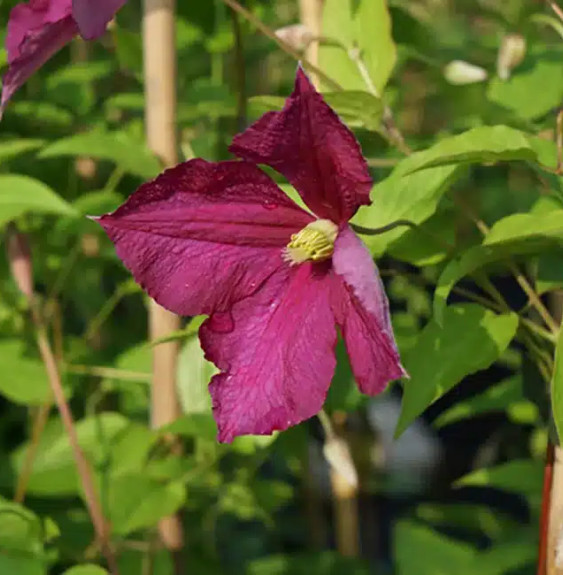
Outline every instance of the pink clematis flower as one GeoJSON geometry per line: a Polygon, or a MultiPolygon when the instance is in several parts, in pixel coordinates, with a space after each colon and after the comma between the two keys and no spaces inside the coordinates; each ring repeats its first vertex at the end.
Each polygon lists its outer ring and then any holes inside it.
{"type": "Polygon", "coordinates": [[[2,95],[0,101],[0,116],[9,100],[20,86],[52,56],[79,33],[86,39],[93,39],[103,35],[107,24],[127,0],[29,0],[29,2],[16,5],[11,11],[6,36],[6,46],[9,68],[3,79],[2,95]]]}
{"type": "Polygon", "coordinates": [[[294,90],[281,112],[269,112],[233,140],[230,150],[243,160],[212,163],[198,158],[179,165],[140,187],[119,209],[98,219],[116,247],[117,253],[146,291],[163,306],[181,315],[210,314],[200,329],[200,339],[207,358],[222,371],[209,383],[220,441],[228,442],[240,434],[267,434],[290,427],[320,412],[335,369],[336,325],[340,328],[360,390],[370,396],[381,392],[389,381],[404,376],[390,322],[388,302],[379,275],[369,252],[347,223],[360,206],[368,204],[372,182],[358,143],[299,68],[294,90]],[[314,215],[297,206],[256,164],[267,164],[284,175],[300,194],[314,215]]]}

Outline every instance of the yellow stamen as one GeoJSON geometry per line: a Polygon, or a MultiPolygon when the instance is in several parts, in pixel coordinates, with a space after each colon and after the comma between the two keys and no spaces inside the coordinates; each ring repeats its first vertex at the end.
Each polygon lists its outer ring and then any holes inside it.
{"type": "Polygon", "coordinates": [[[291,240],[283,252],[283,259],[293,265],[297,265],[309,261],[318,262],[328,259],[332,256],[334,249],[334,243],[337,236],[338,228],[332,221],[324,219],[320,219],[309,224],[299,232],[291,236],[291,240]]]}

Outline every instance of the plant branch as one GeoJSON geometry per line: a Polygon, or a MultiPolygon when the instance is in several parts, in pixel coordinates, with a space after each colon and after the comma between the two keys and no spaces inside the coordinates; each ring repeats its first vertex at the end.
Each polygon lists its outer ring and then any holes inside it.
{"type": "Polygon", "coordinates": [[[238,13],[258,29],[263,34],[278,44],[281,49],[297,61],[301,62],[306,69],[316,74],[318,78],[333,89],[340,91],[343,89],[337,82],[329,77],[317,66],[308,60],[301,54],[295,50],[288,44],[278,37],[275,32],[248,10],[235,0],[223,0],[231,9],[238,13]]]}
{"type": "Polygon", "coordinates": [[[563,9],[561,9],[555,1],[556,0],[547,0],[548,3],[552,9],[554,11],[561,21],[563,21],[563,9]]]}
{"type": "MultiPolygon", "coordinates": [[[[555,321],[548,310],[530,284],[528,280],[513,261],[510,258],[507,262],[508,268],[511,272],[521,288],[527,296],[530,303],[536,310],[546,325],[553,334],[557,334],[559,329],[555,321]]],[[[457,203],[462,209],[463,213],[473,221],[475,225],[482,235],[487,235],[489,228],[485,222],[479,218],[467,204],[458,198],[457,203]]]]}
{"type": "Polygon", "coordinates": [[[28,449],[27,449],[20,473],[19,473],[15,490],[14,501],[21,504],[24,502],[27,489],[33,469],[33,465],[36,455],[41,436],[46,425],[51,408],[53,402],[49,402],[40,406],[36,412],[33,420],[32,431],[28,449]]]}
{"type": "Polygon", "coordinates": [[[48,377],[55,403],[57,407],[64,427],[67,434],[84,493],[86,503],[96,534],[112,575],[118,575],[118,565],[111,545],[109,531],[96,490],[90,467],[79,443],[72,415],[64,394],[62,383],[56,360],[46,334],[40,311],[35,301],[31,299],[30,304],[32,317],[35,328],[36,340],[48,377]]]}

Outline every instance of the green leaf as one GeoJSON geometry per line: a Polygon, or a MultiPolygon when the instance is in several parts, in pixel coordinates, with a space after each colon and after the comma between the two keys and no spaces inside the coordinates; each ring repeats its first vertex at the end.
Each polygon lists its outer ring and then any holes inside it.
{"type": "Polygon", "coordinates": [[[332,79],[336,81],[346,90],[365,90],[366,86],[356,64],[349,56],[347,50],[353,48],[357,42],[357,31],[353,16],[352,6],[353,0],[325,0],[323,9],[322,30],[322,36],[331,40],[331,43],[321,43],[319,47],[319,66],[332,79]]]}
{"type": "MultiPolygon", "coordinates": [[[[375,228],[383,226],[400,219],[407,219],[418,225],[434,214],[442,197],[453,181],[463,173],[463,165],[474,162],[486,162],[502,160],[535,160],[537,156],[524,133],[505,126],[479,127],[441,141],[427,150],[415,153],[399,163],[389,177],[375,185],[371,192],[372,206],[361,208],[352,223],[367,227],[375,228]]],[[[409,231],[405,226],[383,234],[365,237],[364,240],[375,257],[381,255],[390,244],[409,231]]],[[[422,238],[421,231],[411,230],[413,236],[418,233],[422,238]]]]}
{"type": "Polygon", "coordinates": [[[395,435],[400,435],[427,407],[462,380],[465,376],[488,367],[503,353],[516,333],[519,318],[513,313],[498,315],[475,304],[462,304],[447,308],[441,326],[434,320],[430,321],[422,331],[414,347],[407,352],[404,358],[404,364],[411,377],[404,385],[401,413],[395,435]]]}
{"type": "Polygon", "coordinates": [[[106,160],[112,162],[127,172],[144,179],[154,178],[162,169],[157,158],[150,153],[143,143],[124,132],[112,132],[90,131],[56,141],[42,150],[38,157],[43,158],[87,156],[99,160],[106,160]]]}
{"type": "Polygon", "coordinates": [[[479,469],[470,473],[455,481],[453,485],[456,487],[479,486],[491,487],[516,493],[526,496],[536,496],[541,494],[542,483],[543,479],[543,466],[540,461],[528,460],[514,460],[489,468],[479,469]]]}
{"type": "Polygon", "coordinates": [[[382,95],[396,61],[396,50],[391,33],[391,20],[387,5],[387,0],[365,0],[358,3],[354,14],[357,30],[357,43],[360,50],[360,56],[364,62],[370,77],[379,95],[382,95]]]}
{"type": "Polygon", "coordinates": [[[452,164],[485,163],[500,161],[521,160],[536,160],[537,156],[525,133],[503,125],[496,126],[480,126],[457,135],[445,138],[427,150],[414,154],[401,163],[402,174],[406,174],[427,168],[452,164]]]}
{"type": "MultiPolygon", "coordinates": [[[[358,90],[356,91],[322,92],[323,97],[328,104],[348,126],[374,131],[379,131],[383,109],[383,104],[381,100],[365,91],[358,90]]],[[[257,115],[270,111],[282,109],[286,98],[275,96],[256,96],[249,99],[249,103],[253,112],[257,115]]]]}
{"type": "Polygon", "coordinates": [[[248,575],[338,575],[344,573],[348,575],[368,575],[369,571],[363,563],[357,559],[343,557],[335,552],[329,551],[324,551],[315,553],[284,555],[275,555],[253,560],[248,566],[248,575]]]}
{"type": "Polygon", "coordinates": [[[215,441],[217,434],[217,428],[214,420],[211,414],[205,413],[190,413],[192,414],[182,416],[170,423],[157,429],[155,433],[162,434],[169,434],[191,437],[195,437],[215,441]]]}
{"type": "Polygon", "coordinates": [[[388,252],[391,257],[407,262],[419,267],[437,264],[447,258],[450,252],[449,246],[455,245],[455,217],[451,210],[444,210],[436,213],[419,225],[418,229],[408,229],[396,240],[389,245],[388,252]]]}
{"type": "Polygon", "coordinates": [[[18,156],[37,149],[44,145],[45,141],[40,139],[16,139],[12,140],[0,141],[0,163],[5,163],[18,156]]]}
{"type": "Polygon", "coordinates": [[[560,330],[555,352],[555,360],[551,383],[551,399],[552,413],[558,436],[560,440],[563,436],[563,324],[560,330]]]}
{"type": "Polygon", "coordinates": [[[553,291],[563,287],[563,250],[545,251],[539,255],[536,282],[535,286],[540,295],[550,291],[553,291]]]}
{"type": "Polygon", "coordinates": [[[504,81],[499,78],[494,78],[489,85],[487,96],[490,101],[510,110],[519,117],[527,120],[531,120],[542,117],[554,108],[560,105],[563,98],[563,74],[561,74],[561,51],[552,47],[548,52],[531,53],[513,73],[509,80],[504,81]]]}
{"type": "Polygon", "coordinates": [[[211,399],[208,390],[208,385],[213,375],[219,372],[217,368],[210,362],[205,359],[198,337],[194,335],[187,340],[180,352],[178,360],[177,375],[177,387],[183,412],[187,414],[202,413],[211,413],[211,399]]]}
{"type": "Polygon", "coordinates": [[[522,386],[522,381],[520,376],[513,376],[502,381],[488,388],[483,392],[468,399],[460,402],[455,403],[452,407],[441,413],[433,423],[437,427],[441,427],[455,423],[461,420],[496,411],[503,411],[507,409],[511,403],[516,402],[525,401],[522,386]]]}
{"type": "Polygon", "coordinates": [[[455,566],[455,575],[471,575],[475,573],[473,563],[476,551],[468,545],[449,538],[425,526],[405,521],[400,521],[395,528],[394,541],[397,575],[451,575],[453,566],[455,566]]]}
{"type": "Polygon", "coordinates": [[[43,546],[43,527],[39,518],[29,510],[18,504],[0,498],[0,573],[23,575],[46,575],[46,559],[43,546]]]}
{"type": "Polygon", "coordinates": [[[423,503],[416,507],[416,517],[433,526],[448,529],[454,528],[464,532],[483,535],[492,540],[504,538],[507,531],[517,525],[518,521],[514,519],[507,513],[499,513],[498,509],[489,507],[485,504],[461,503],[450,503],[452,504],[436,503],[423,503]]]}
{"type": "Polygon", "coordinates": [[[109,190],[100,190],[88,192],[83,194],[73,202],[73,206],[80,214],[85,216],[90,215],[98,215],[114,211],[122,203],[123,199],[121,195],[116,192],[109,190]]]}
{"type": "Polygon", "coordinates": [[[359,70],[358,63],[350,57],[350,51],[354,52],[354,57],[359,59],[365,68],[366,72],[378,95],[382,95],[396,60],[396,49],[391,34],[391,23],[386,0],[374,0],[359,2],[352,0],[326,0],[323,11],[322,36],[328,38],[330,42],[321,43],[319,54],[320,67],[333,79],[337,81],[343,88],[352,90],[368,88],[359,70]]]}
{"type": "MultiPolygon", "coordinates": [[[[58,496],[75,495],[80,492],[78,479],[73,454],[66,432],[60,427],[51,434],[45,433],[40,441],[28,487],[28,493],[40,496],[58,496]]],[[[107,412],[80,420],[76,424],[76,432],[78,436],[79,443],[86,455],[95,465],[106,464],[111,456],[113,446],[117,438],[129,426],[129,420],[119,414],[107,412]]],[[[22,466],[27,448],[29,444],[25,444],[16,451],[12,459],[14,467],[19,473],[22,466]]]]}
{"type": "Polygon", "coordinates": [[[3,368],[0,377],[0,393],[13,402],[24,405],[41,405],[51,398],[50,388],[43,363],[35,357],[24,355],[23,346],[19,340],[11,339],[0,339],[0,353],[3,368]]]}
{"type": "Polygon", "coordinates": [[[530,16],[530,21],[540,24],[543,24],[551,27],[554,31],[558,33],[562,40],[563,38],[563,25],[559,19],[555,17],[545,14],[537,13],[530,16]]]}
{"type": "Polygon", "coordinates": [[[109,575],[109,572],[97,565],[89,564],[83,565],[78,565],[71,568],[65,571],[62,575],[109,575]]]}
{"type": "MultiPolygon", "coordinates": [[[[362,207],[352,221],[355,224],[372,228],[380,227],[400,219],[406,219],[416,224],[420,224],[434,214],[442,197],[452,183],[459,175],[461,171],[461,166],[447,166],[428,169],[420,172],[405,175],[400,163],[389,177],[375,185],[371,192],[372,205],[368,207],[362,207]]],[[[379,235],[361,237],[374,256],[378,257],[384,253],[389,244],[404,235],[410,228],[401,227],[379,235]]]]}
{"type": "Polygon", "coordinates": [[[29,212],[35,213],[54,214],[65,216],[76,216],[74,209],[43,182],[30,177],[19,175],[0,175],[0,225],[29,212]]]}
{"type": "Polygon", "coordinates": [[[115,533],[123,536],[140,529],[154,525],[161,519],[174,513],[184,504],[186,495],[184,486],[180,483],[173,483],[163,484],[143,474],[136,473],[120,475],[112,478],[109,488],[109,494],[106,512],[115,533]]]}
{"type": "Polygon", "coordinates": [[[472,273],[486,265],[506,259],[512,256],[518,256],[540,252],[549,248],[558,246],[563,240],[563,210],[557,209],[545,214],[515,214],[504,218],[495,223],[481,244],[470,248],[461,254],[459,258],[451,261],[444,269],[438,281],[435,293],[434,306],[434,313],[436,320],[440,321],[446,305],[447,298],[455,285],[461,278],[472,273]]]}

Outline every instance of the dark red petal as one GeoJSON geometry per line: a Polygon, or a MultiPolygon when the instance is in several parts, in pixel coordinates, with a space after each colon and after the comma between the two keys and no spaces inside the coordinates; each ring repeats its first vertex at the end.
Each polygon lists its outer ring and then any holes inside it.
{"type": "Polygon", "coordinates": [[[17,4],[10,13],[6,38],[6,45],[9,67],[3,78],[2,93],[0,103],[0,116],[11,97],[27,80],[34,73],[52,56],[74,37],[78,31],[76,24],[72,18],[70,0],[65,0],[42,2],[36,0],[25,4],[17,4]]]}
{"type": "Polygon", "coordinates": [[[407,375],[401,364],[391,325],[388,301],[377,269],[366,247],[347,225],[339,232],[333,257],[333,267],[335,274],[333,307],[346,345],[354,375],[362,392],[372,396],[381,392],[390,381],[407,375]]]}
{"type": "Polygon", "coordinates": [[[349,220],[361,205],[368,205],[372,181],[359,145],[354,136],[316,91],[301,68],[298,68],[294,92],[287,100],[282,111],[267,113],[244,132],[235,137],[230,148],[231,152],[240,157],[253,162],[269,165],[285,176],[299,192],[307,204],[318,217],[330,219],[338,223],[349,220]]]}
{"type": "Polygon", "coordinates": [[[181,315],[194,315],[226,309],[234,302],[253,293],[278,268],[285,265],[282,259],[282,250],[292,235],[311,221],[311,216],[297,206],[256,166],[243,162],[210,163],[200,159],[187,162],[165,172],[153,181],[143,185],[114,213],[101,217],[99,221],[115,244],[117,253],[137,280],[155,300],[165,307],[181,315]]]}
{"type": "Polygon", "coordinates": [[[101,36],[104,32],[107,25],[112,19],[117,11],[124,5],[126,0],[72,0],[73,12],[73,16],[79,27],[82,37],[89,40],[101,36]]]}
{"type": "Polygon", "coordinates": [[[336,329],[330,304],[331,280],[326,268],[304,264],[294,268],[283,268],[269,279],[260,290],[251,297],[239,302],[228,312],[214,314],[201,326],[200,337],[207,358],[214,362],[222,372],[213,378],[210,387],[220,441],[229,442],[236,436],[246,434],[266,434],[285,429],[315,415],[322,408],[335,366],[336,329]]]}

